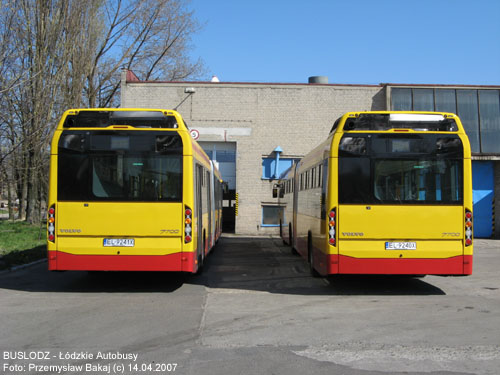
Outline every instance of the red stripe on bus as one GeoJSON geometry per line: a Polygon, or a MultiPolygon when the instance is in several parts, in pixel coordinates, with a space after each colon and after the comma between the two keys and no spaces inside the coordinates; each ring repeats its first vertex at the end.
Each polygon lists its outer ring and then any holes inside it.
{"type": "Polygon", "coordinates": [[[472,265],[473,259],[471,255],[459,256],[444,259],[440,258],[412,259],[408,258],[404,259],[370,258],[355,258],[342,255],[338,256],[331,256],[331,265],[338,261],[338,269],[340,274],[404,274],[427,275],[470,275],[472,272],[472,265]]]}
{"type": "Polygon", "coordinates": [[[172,271],[195,272],[194,253],[177,253],[166,255],[81,255],[73,254],[57,251],[48,251],[48,262],[49,270],[54,270],[117,271],[172,271]]]}

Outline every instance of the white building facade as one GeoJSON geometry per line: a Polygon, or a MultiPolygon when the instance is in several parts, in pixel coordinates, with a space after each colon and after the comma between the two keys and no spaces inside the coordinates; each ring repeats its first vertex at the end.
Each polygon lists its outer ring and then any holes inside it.
{"type": "Polygon", "coordinates": [[[136,107],[174,109],[181,114],[194,135],[211,158],[218,161],[223,177],[228,183],[229,191],[225,198],[225,212],[226,230],[248,235],[278,234],[280,209],[277,205],[277,200],[272,198],[272,188],[277,175],[289,166],[295,159],[299,159],[327,137],[334,121],[344,113],[350,111],[381,110],[438,110],[458,113],[464,121],[469,137],[473,138],[474,166],[478,173],[474,179],[480,181],[487,180],[484,186],[479,186],[475,195],[485,211],[484,238],[500,234],[494,224],[495,208],[500,199],[494,199],[500,190],[500,87],[491,87],[412,85],[351,85],[318,83],[310,84],[241,83],[219,82],[171,82],[141,81],[130,71],[122,71],[121,106],[125,108],[136,107]],[[498,147],[490,140],[498,134],[498,147]]]}

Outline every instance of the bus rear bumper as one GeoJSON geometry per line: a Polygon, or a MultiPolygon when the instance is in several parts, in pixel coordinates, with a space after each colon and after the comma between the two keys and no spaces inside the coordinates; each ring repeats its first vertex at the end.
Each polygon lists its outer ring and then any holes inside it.
{"type": "Polygon", "coordinates": [[[329,274],[373,274],[402,275],[468,275],[472,274],[473,259],[472,255],[465,255],[446,258],[408,258],[404,259],[396,258],[357,258],[341,255],[329,255],[329,274]]]}
{"type": "Polygon", "coordinates": [[[48,269],[51,271],[61,270],[90,271],[161,271],[184,272],[196,273],[195,253],[189,252],[164,255],[88,255],[74,254],[58,251],[48,251],[48,269]]]}

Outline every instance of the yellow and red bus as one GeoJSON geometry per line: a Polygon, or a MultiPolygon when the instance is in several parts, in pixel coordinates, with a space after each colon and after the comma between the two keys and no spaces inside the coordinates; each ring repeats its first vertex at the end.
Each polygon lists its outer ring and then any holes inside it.
{"type": "Polygon", "coordinates": [[[47,236],[48,262],[49,270],[126,271],[179,271],[192,273],[201,272],[204,260],[221,234],[222,222],[222,181],[218,170],[191,135],[180,114],[173,110],[153,109],[69,109],[61,118],[51,143],[47,236]]]}
{"type": "Polygon", "coordinates": [[[308,261],[312,275],[347,274],[466,275],[472,274],[473,254],[473,230],[471,156],[470,144],[460,120],[455,114],[428,112],[387,112],[348,112],[336,121],[327,139],[308,154],[282,177],[279,183],[281,194],[280,204],[285,205],[285,218],[290,220],[282,225],[282,238],[308,261]]]}

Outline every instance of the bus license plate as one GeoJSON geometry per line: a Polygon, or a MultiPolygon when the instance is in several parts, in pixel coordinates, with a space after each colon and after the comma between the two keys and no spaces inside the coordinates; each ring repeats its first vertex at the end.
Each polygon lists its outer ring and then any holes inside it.
{"type": "Polygon", "coordinates": [[[135,239],[130,239],[110,238],[105,238],[103,241],[103,246],[108,247],[134,247],[135,243],[135,239]]]}
{"type": "Polygon", "coordinates": [[[385,249],[388,250],[416,250],[417,246],[416,242],[386,242],[385,245],[385,249]]]}

